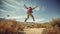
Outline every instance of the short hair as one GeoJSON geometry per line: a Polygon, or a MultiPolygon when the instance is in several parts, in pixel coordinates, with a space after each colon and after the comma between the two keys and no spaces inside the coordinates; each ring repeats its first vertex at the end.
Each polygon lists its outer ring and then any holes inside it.
{"type": "Polygon", "coordinates": [[[29,8],[31,8],[30,6],[29,8]]]}

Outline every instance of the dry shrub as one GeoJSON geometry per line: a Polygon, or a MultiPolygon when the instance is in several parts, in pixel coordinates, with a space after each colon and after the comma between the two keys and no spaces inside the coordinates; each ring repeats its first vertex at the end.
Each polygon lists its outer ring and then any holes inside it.
{"type": "Polygon", "coordinates": [[[60,18],[54,18],[56,19],[52,19],[50,22],[50,23],[53,27],[58,23],[60,23],[60,18]]]}
{"type": "Polygon", "coordinates": [[[0,34],[18,34],[18,32],[19,30],[17,29],[22,29],[20,31],[24,30],[24,26],[16,21],[14,20],[9,20],[0,18],[0,34]]]}

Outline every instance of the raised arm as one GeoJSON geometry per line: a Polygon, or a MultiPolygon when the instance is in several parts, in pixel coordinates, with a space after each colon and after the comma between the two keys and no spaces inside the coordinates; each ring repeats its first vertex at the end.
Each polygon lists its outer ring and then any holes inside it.
{"type": "Polygon", "coordinates": [[[34,9],[38,7],[38,6],[35,7],[31,9],[34,9]]]}
{"type": "Polygon", "coordinates": [[[24,4],[24,6],[27,10],[29,8],[24,4]]]}

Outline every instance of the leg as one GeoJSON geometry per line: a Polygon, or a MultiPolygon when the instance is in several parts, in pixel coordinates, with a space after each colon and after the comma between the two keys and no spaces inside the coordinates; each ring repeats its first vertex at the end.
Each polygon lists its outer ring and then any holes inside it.
{"type": "Polygon", "coordinates": [[[33,15],[32,14],[31,16],[33,20],[34,22],[35,20],[33,15]]]}
{"type": "Polygon", "coordinates": [[[29,14],[25,20],[25,23],[29,17],[29,14]]]}

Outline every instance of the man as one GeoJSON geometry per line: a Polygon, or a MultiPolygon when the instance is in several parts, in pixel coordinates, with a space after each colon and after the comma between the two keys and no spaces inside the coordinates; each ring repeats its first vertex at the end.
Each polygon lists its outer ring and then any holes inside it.
{"type": "Polygon", "coordinates": [[[29,17],[30,15],[32,18],[34,22],[35,20],[33,14],[32,16],[33,10],[33,9],[37,8],[37,6],[33,8],[31,7],[27,7],[24,3],[24,5],[27,10],[27,14],[28,13],[26,20],[25,18],[25,23],[29,17]]]}

